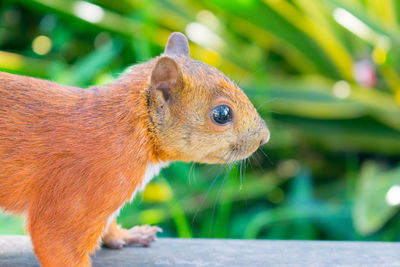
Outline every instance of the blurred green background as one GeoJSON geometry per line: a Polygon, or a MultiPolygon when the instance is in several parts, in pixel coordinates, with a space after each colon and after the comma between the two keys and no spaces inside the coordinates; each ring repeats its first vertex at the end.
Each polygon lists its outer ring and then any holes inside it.
{"type": "MultiPolygon", "coordinates": [[[[95,84],[104,84],[114,79],[130,65],[142,62],[160,54],[171,31],[181,31],[189,37],[192,57],[219,68],[242,87],[266,121],[272,133],[271,141],[252,157],[245,168],[236,167],[217,176],[220,166],[175,163],[165,170],[130,204],[123,209],[118,221],[127,228],[137,224],[157,224],[164,229],[162,236],[193,237],[349,240],[400,240],[400,217],[398,210],[400,199],[400,2],[395,0],[323,0],[319,1],[299,0],[219,0],[193,1],[99,0],[90,2],[61,0],[0,0],[0,70],[48,79],[61,83],[85,87],[95,84]]],[[[0,234],[23,234],[23,218],[0,214],[0,234]]]]}

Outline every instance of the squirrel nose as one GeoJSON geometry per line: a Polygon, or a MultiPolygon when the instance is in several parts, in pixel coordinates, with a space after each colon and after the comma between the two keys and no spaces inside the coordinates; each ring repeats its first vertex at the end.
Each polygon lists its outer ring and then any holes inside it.
{"type": "Polygon", "coordinates": [[[260,142],[259,147],[260,145],[260,147],[268,142],[270,138],[270,133],[267,126],[266,127],[265,121],[264,123],[261,135],[262,136],[260,142]]]}
{"type": "Polygon", "coordinates": [[[263,138],[262,138],[259,145],[260,147],[267,143],[269,141],[267,139],[263,138]]]}

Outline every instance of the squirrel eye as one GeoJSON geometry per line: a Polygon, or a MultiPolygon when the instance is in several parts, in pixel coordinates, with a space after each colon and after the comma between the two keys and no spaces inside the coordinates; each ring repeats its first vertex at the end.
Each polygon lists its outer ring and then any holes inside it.
{"type": "Polygon", "coordinates": [[[233,113],[231,109],[228,105],[220,105],[211,110],[211,117],[214,123],[218,124],[219,125],[225,125],[231,122],[233,117],[233,113]]]}

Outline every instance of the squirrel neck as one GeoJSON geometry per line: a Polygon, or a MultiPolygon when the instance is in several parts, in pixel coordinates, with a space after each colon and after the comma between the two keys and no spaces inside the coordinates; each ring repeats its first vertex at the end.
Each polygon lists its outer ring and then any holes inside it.
{"type": "MultiPolygon", "coordinates": [[[[166,162],[171,161],[158,144],[158,140],[154,130],[154,124],[151,117],[151,112],[149,104],[150,82],[151,73],[155,62],[152,60],[149,62],[131,67],[127,72],[122,75],[115,81],[103,86],[89,88],[100,105],[103,101],[112,109],[113,119],[117,123],[117,127],[126,135],[127,139],[135,143],[135,147],[141,143],[141,150],[145,151],[146,157],[150,163],[166,162]]],[[[103,117],[111,118],[109,115],[103,117]]]]}

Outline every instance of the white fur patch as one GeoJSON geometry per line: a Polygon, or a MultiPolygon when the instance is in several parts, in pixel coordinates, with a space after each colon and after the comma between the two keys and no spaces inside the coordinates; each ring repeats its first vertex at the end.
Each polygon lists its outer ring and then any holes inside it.
{"type": "Polygon", "coordinates": [[[151,179],[158,175],[162,168],[167,167],[169,164],[169,162],[162,162],[154,164],[149,162],[146,167],[146,169],[144,177],[140,186],[139,191],[140,191],[144,190],[145,186],[151,181],[151,179]]]}
{"type": "MultiPolygon", "coordinates": [[[[171,163],[169,162],[164,162],[160,161],[160,162],[155,164],[148,162],[142,182],[135,190],[132,194],[131,199],[130,197],[130,202],[132,201],[138,191],[143,191],[145,187],[151,180],[153,178],[158,175],[162,168],[166,167],[171,163]]],[[[114,219],[119,215],[121,208],[124,206],[125,202],[121,207],[116,210],[108,219],[107,221],[106,232],[108,231],[108,228],[113,219],[114,219]]]]}
{"type": "Polygon", "coordinates": [[[162,168],[166,167],[171,163],[169,162],[164,162],[160,161],[159,163],[154,164],[150,162],[146,165],[146,168],[144,176],[141,184],[137,186],[130,199],[130,203],[132,201],[138,191],[140,192],[144,190],[146,186],[151,180],[153,178],[158,175],[162,168]]]}

